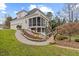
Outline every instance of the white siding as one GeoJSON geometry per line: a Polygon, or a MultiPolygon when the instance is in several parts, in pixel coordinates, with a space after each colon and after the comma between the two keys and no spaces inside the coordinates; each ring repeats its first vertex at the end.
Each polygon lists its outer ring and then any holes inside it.
{"type": "Polygon", "coordinates": [[[18,29],[16,27],[17,25],[21,25],[22,27],[22,29],[28,29],[29,28],[28,23],[29,25],[28,21],[29,23],[28,18],[24,18],[26,19],[23,19],[11,21],[11,29],[16,29],[14,30],[18,29]]]}
{"type": "Polygon", "coordinates": [[[28,18],[25,18],[22,22],[22,28],[24,29],[28,29],[28,18]]]}
{"type": "Polygon", "coordinates": [[[16,25],[11,25],[11,29],[17,30],[16,25]]]}
{"type": "Polygon", "coordinates": [[[28,14],[26,12],[22,12],[18,14],[17,13],[17,18],[21,18],[25,16],[26,15],[28,14]]]}
{"type": "Polygon", "coordinates": [[[18,29],[15,27],[18,25],[22,25],[22,21],[24,20],[20,19],[22,20],[17,20],[11,21],[11,29],[16,29],[14,30],[18,29]]]}

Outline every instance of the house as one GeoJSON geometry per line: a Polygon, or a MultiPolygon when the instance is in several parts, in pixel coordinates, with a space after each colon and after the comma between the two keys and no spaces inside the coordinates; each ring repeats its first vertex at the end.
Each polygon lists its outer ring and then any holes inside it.
{"type": "Polygon", "coordinates": [[[16,20],[11,21],[11,29],[13,29],[17,30],[17,25],[23,26],[22,27],[22,29],[26,29],[34,31],[45,35],[48,33],[49,29],[49,20],[50,20],[43,12],[36,8],[32,9],[32,10],[28,12],[24,10],[22,10],[15,14],[18,16],[14,19],[16,20]]]}

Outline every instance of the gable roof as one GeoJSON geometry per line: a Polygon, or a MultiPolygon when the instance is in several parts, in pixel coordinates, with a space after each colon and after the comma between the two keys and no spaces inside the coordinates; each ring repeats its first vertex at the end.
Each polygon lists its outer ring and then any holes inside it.
{"type": "Polygon", "coordinates": [[[32,9],[31,12],[30,10],[26,16],[30,15],[36,12],[37,11],[41,12],[41,13],[49,19],[47,16],[47,15],[44,14],[40,9],[36,8],[32,9]]]}
{"type": "Polygon", "coordinates": [[[35,13],[36,11],[40,11],[41,13],[45,15],[42,11],[37,8],[36,8],[32,9],[32,10],[28,12],[28,15],[35,13]]]}
{"type": "MultiPolygon", "coordinates": [[[[44,16],[46,16],[46,17],[46,18],[50,19],[48,18],[47,15],[44,14],[40,9],[36,8],[35,8],[30,11],[28,11],[28,13],[26,10],[22,10],[15,14],[17,14],[23,12],[27,12],[27,15],[26,15],[23,17],[28,16],[35,13],[37,11],[41,12],[44,16]]],[[[18,17],[14,18],[17,19],[17,18],[18,17]]]]}

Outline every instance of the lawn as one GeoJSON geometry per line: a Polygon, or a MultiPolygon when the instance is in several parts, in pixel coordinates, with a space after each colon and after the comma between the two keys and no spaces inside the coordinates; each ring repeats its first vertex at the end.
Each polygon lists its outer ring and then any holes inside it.
{"type": "Polygon", "coordinates": [[[71,36],[71,38],[72,40],[79,39],[79,35],[75,35],[71,36]]]}
{"type": "Polygon", "coordinates": [[[4,55],[7,56],[5,55],[12,56],[49,56],[53,55],[51,56],[56,55],[56,56],[65,55],[69,55],[67,56],[72,55],[74,56],[77,55],[79,56],[79,51],[78,51],[67,49],[56,47],[55,45],[41,46],[34,46],[26,45],[18,41],[15,36],[15,30],[0,30],[0,55],[4,55]]]}

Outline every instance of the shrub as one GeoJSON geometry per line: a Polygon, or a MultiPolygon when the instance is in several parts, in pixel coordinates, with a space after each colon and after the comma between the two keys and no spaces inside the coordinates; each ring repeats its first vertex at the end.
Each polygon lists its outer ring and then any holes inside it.
{"type": "Polygon", "coordinates": [[[79,42],[79,39],[75,39],[75,42],[79,42]]]}
{"type": "Polygon", "coordinates": [[[60,40],[69,39],[65,36],[61,35],[57,35],[56,38],[58,40],[60,40]]]}
{"type": "Polygon", "coordinates": [[[63,39],[68,39],[68,37],[64,36],[63,35],[63,39]]]}
{"type": "Polygon", "coordinates": [[[16,27],[17,29],[21,29],[23,27],[21,25],[17,25],[16,27]]]}

